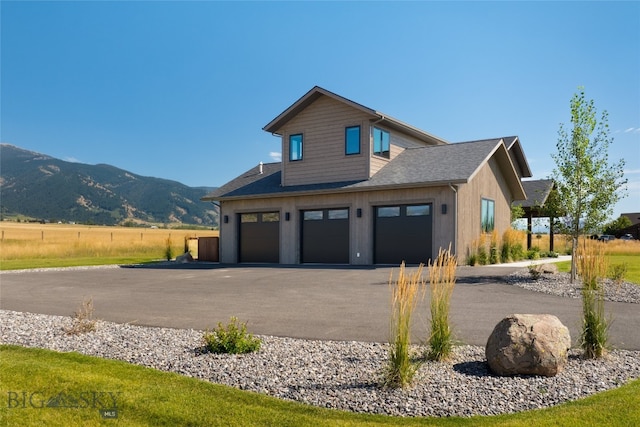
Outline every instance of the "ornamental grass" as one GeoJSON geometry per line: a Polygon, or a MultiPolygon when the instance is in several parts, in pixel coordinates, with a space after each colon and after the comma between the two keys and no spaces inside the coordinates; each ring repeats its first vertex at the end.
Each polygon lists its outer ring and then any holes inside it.
{"type": "Polygon", "coordinates": [[[455,256],[451,255],[450,247],[447,251],[440,249],[438,256],[433,264],[429,263],[430,302],[431,322],[431,331],[429,339],[429,348],[427,351],[426,357],[431,360],[446,360],[451,354],[453,343],[451,327],[449,318],[451,297],[455,286],[457,261],[455,256]]]}
{"type": "Polygon", "coordinates": [[[583,323],[580,340],[581,346],[584,352],[584,358],[595,359],[603,357],[606,353],[608,342],[608,334],[610,322],[605,316],[604,307],[604,285],[602,281],[607,276],[608,265],[605,253],[606,247],[605,243],[584,239],[577,249],[577,264],[578,274],[582,281],[583,323]]]}
{"type": "Polygon", "coordinates": [[[383,375],[383,386],[393,388],[401,388],[410,385],[419,367],[419,362],[412,358],[411,351],[411,328],[413,312],[420,296],[424,294],[424,281],[422,277],[423,263],[412,273],[406,273],[405,262],[402,262],[397,279],[394,284],[392,270],[389,281],[391,289],[391,306],[392,310],[391,321],[391,337],[389,359],[383,375]]]}

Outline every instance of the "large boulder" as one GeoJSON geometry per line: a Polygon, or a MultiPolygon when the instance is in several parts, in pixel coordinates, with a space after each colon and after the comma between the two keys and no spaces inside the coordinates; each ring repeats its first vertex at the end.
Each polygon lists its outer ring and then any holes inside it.
{"type": "Polygon", "coordinates": [[[567,362],[571,341],[569,330],[560,321],[556,316],[545,314],[513,314],[503,319],[497,324],[489,338],[485,350],[487,361],[492,372],[500,376],[529,375],[554,376],[562,371],[567,362]]]}

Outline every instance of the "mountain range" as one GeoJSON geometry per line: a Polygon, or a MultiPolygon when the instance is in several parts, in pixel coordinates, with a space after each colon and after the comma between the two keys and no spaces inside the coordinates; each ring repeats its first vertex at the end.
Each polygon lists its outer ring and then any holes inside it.
{"type": "Polygon", "coordinates": [[[7,144],[0,144],[0,213],[3,217],[22,216],[30,219],[112,225],[119,224],[187,224],[215,227],[218,223],[218,210],[210,203],[203,202],[199,199],[214,189],[207,187],[190,187],[175,181],[138,175],[107,164],[91,165],[65,161],[7,144]]]}

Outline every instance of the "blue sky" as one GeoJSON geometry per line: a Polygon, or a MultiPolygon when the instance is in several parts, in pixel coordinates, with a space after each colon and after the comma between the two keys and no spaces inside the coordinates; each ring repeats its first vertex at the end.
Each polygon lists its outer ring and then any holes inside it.
{"type": "Polygon", "coordinates": [[[569,101],[580,85],[599,110],[607,110],[613,144],[608,154],[613,161],[624,157],[629,196],[616,206],[613,213],[640,212],[640,2],[188,2],[116,1],[94,2],[1,2],[1,141],[63,159],[93,164],[106,163],[143,175],[172,179],[191,186],[219,186],[260,162],[275,161],[280,151],[280,140],[261,128],[315,85],[392,116],[452,142],[519,135],[535,179],[551,176],[559,123],[570,124],[569,101]]]}

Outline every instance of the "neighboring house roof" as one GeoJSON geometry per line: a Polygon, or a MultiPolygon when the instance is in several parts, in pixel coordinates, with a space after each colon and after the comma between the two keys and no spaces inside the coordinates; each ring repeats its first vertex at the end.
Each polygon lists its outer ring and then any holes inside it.
{"type": "Polygon", "coordinates": [[[637,213],[622,213],[621,216],[623,216],[627,217],[631,221],[633,225],[640,224],[640,212],[635,212],[637,213]]]}
{"type": "Polygon", "coordinates": [[[543,206],[546,202],[554,186],[554,181],[549,179],[543,180],[526,180],[521,182],[526,194],[526,200],[515,202],[514,205],[519,205],[526,209],[527,208],[533,208],[543,206]]]}
{"type": "Polygon", "coordinates": [[[397,130],[426,142],[438,144],[447,144],[447,141],[439,137],[435,136],[387,115],[362,105],[329,91],[318,86],[314,87],[264,127],[263,130],[278,135],[279,130],[290,120],[316,100],[322,96],[326,96],[350,106],[371,116],[371,119],[392,129],[397,130]]]}
{"type": "Polygon", "coordinates": [[[486,140],[406,149],[368,180],[316,184],[281,186],[281,163],[263,164],[263,174],[258,165],[206,196],[201,200],[215,200],[288,195],[304,193],[325,193],[366,191],[390,188],[401,188],[468,183],[490,158],[495,156],[503,172],[515,200],[525,199],[525,193],[508,151],[502,138],[486,140]]]}

